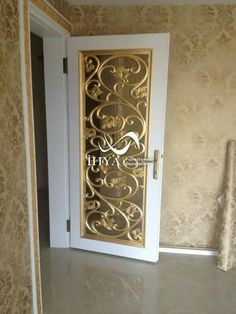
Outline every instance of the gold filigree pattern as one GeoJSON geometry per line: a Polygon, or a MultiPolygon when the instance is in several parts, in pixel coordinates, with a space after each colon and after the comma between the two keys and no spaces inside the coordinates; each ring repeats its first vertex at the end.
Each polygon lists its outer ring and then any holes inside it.
{"type": "Polygon", "coordinates": [[[138,246],[144,246],[145,200],[144,180],[146,179],[146,165],[138,166],[137,162],[129,163],[127,159],[136,158],[147,158],[148,121],[149,117],[150,71],[151,65],[151,49],[135,49],[133,50],[97,51],[80,52],[80,62],[82,69],[81,86],[81,96],[83,123],[82,129],[83,147],[83,162],[82,169],[86,169],[82,184],[82,195],[85,195],[82,205],[81,218],[81,229],[83,237],[138,246]],[[128,149],[124,155],[120,155],[109,147],[114,147],[119,150],[127,145],[128,149]],[[135,141],[131,141],[126,135],[131,131],[138,140],[138,146],[135,141]]]}

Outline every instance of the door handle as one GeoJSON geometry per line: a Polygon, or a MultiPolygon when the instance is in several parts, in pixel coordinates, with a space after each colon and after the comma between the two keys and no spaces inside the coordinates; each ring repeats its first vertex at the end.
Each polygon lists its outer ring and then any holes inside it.
{"type": "Polygon", "coordinates": [[[159,176],[159,170],[158,172],[159,164],[159,150],[154,150],[154,156],[153,171],[153,179],[156,179],[157,180],[159,176]]]}

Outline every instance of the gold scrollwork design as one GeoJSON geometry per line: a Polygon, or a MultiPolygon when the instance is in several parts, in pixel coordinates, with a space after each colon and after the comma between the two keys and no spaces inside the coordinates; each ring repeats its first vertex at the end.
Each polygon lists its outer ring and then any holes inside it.
{"type": "Polygon", "coordinates": [[[86,51],[80,52],[81,75],[81,98],[83,118],[82,133],[82,142],[83,161],[82,170],[84,174],[82,178],[82,189],[83,193],[81,217],[81,228],[83,237],[137,246],[144,246],[145,234],[145,195],[146,165],[140,165],[136,158],[147,158],[148,127],[149,115],[151,61],[151,49],[134,49],[132,50],[96,51],[86,51]],[[119,149],[129,144],[129,148],[124,156],[119,156],[108,148],[114,145],[119,149]],[[139,141],[139,145],[124,136],[129,132],[133,132],[139,141]],[[104,150],[100,150],[101,146],[104,150]]]}

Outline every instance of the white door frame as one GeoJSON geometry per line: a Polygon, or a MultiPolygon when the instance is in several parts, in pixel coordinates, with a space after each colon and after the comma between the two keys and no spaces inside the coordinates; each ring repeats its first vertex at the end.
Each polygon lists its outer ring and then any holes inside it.
{"type": "MultiPolygon", "coordinates": [[[[69,217],[69,180],[68,157],[68,129],[67,106],[67,80],[66,75],[63,71],[63,58],[66,57],[66,40],[71,34],[30,1],[29,4],[30,31],[42,37],[44,46],[44,65],[47,133],[48,157],[49,197],[50,233],[50,247],[69,247],[69,234],[66,230],[66,221],[69,217]]],[[[25,31],[24,0],[19,0],[19,23],[21,62],[22,95],[23,99],[24,121],[25,146],[26,152],[27,186],[30,246],[33,299],[33,310],[34,314],[41,314],[38,307],[37,296],[41,289],[40,278],[38,283],[36,277],[36,273],[40,268],[39,261],[35,260],[35,256],[39,256],[39,252],[37,252],[39,240],[35,224],[37,224],[37,217],[35,218],[33,213],[32,192],[37,193],[37,188],[32,185],[32,173],[31,162],[35,163],[35,154],[32,156],[30,152],[32,151],[30,136],[34,134],[34,130],[30,128],[28,123],[29,119],[27,88],[26,62],[25,31]]],[[[32,150],[35,151],[35,146],[32,150]]]]}
{"type": "Polygon", "coordinates": [[[66,56],[66,39],[70,34],[34,5],[30,2],[30,31],[43,38],[44,56],[45,97],[46,103],[47,146],[48,154],[49,206],[50,236],[50,247],[69,247],[69,234],[66,230],[66,222],[69,217],[69,184],[68,161],[68,132],[67,109],[67,78],[65,73],[63,73],[63,60],[66,56]]]}

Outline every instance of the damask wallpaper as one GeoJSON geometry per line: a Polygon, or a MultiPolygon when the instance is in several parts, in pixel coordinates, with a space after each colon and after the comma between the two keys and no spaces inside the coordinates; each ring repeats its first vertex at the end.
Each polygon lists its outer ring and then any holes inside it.
{"type": "MultiPolygon", "coordinates": [[[[70,6],[68,2],[65,0],[48,0],[49,3],[60,13],[67,19],[69,19],[70,10],[70,6]]],[[[43,0],[39,0],[42,2],[43,2],[43,0]]]]}
{"type": "MultiPolygon", "coordinates": [[[[224,168],[226,141],[235,138],[236,68],[235,63],[236,39],[236,6],[228,5],[222,6],[80,6],[69,10],[66,0],[50,1],[66,18],[70,13],[70,18],[74,25],[74,35],[118,34],[135,33],[170,32],[171,37],[166,132],[164,178],[161,230],[161,241],[164,245],[203,247],[214,248],[218,246],[218,229],[220,214],[216,198],[221,194],[224,168]]],[[[0,313],[32,313],[32,302],[27,204],[23,114],[20,65],[18,0],[1,0],[0,13],[0,195],[0,313]]]]}
{"type": "Polygon", "coordinates": [[[26,176],[25,157],[24,136],[23,113],[21,83],[19,36],[18,0],[2,0],[0,7],[0,147],[0,240],[0,313],[12,313],[17,314],[28,313],[32,313],[31,273],[30,268],[30,255],[26,190],[26,176]]]}
{"type": "Polygon", "coordinates": [[[216,199],[222,193],[222,188],[226,146],[227,141],[236,137],[235,133],[236,117],[235,113],[236,99],[236,67],[235,62],[236,40],[236,5],[169,6],[74,6],[71,12],[71,20],[74,25],[74,35],[128,34],[137,33],[170,32],[171,39],[170,48],[168,94],[165,139],[163,195],[161,225],[161,241],[162,245],[206,248],[217,248],[220,216],[220,210],[216,199]]]}

